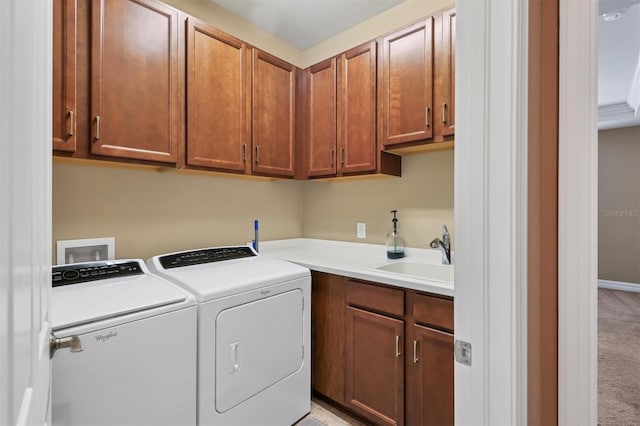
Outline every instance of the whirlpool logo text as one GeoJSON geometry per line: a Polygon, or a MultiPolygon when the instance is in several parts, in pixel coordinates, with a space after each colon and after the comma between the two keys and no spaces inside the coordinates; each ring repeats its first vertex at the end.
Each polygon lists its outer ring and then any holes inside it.
{"type": "Polygon", "coordinates": [[[118,333],[114,331],[110,331],[110,332],[94,336],[96,340],[97,341],[103,343],[115,337],[117,337],[118,333]]]}

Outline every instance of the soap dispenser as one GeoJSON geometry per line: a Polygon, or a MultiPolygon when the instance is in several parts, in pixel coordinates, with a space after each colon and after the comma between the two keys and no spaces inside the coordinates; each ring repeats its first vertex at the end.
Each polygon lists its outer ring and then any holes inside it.
{"type": "Polygon", "coordinates": [[[403,238],[399,235],[398,230],[398,220],[396,216],[397,210],[392,210],[393,217],[392,221],[393,225],[392,229],[387,235],[386,243],[387,247],[387,257],[390,259],[397,259],[405,257],[404,248],[404,243],[403,238]]]}

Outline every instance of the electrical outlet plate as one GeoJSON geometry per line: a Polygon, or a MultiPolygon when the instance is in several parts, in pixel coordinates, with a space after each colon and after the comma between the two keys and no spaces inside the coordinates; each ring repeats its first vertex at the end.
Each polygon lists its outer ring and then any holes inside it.
{"type": "Polygon", "coordinates": [[[366,223],[357,223],[357,238],[362,238],[362,239],[366,238],[366,223]]]}

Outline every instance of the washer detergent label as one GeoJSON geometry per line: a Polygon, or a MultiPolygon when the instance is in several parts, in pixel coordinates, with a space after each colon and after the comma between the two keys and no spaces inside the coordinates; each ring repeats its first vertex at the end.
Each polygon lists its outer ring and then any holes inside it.
{"type": "Polygon", "coordinates": [[[110,332],[94,336],[97,342],[104,343],[111,339],[115,337],[119,334],[115,331],[110,331],[110,332]]]}

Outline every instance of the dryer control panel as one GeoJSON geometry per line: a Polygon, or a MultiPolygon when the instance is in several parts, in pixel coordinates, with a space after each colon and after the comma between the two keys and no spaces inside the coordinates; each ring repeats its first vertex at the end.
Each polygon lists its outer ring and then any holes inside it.
{"type": "Polygon", "coordinates": [[[160,257],[160,263],[164,269],[168,269],[193,265],[209,263],[257,256],[256,252],[248,246],[238,246],[236,247],[223,247],[203,249],[172,254],[160,257]]]}
{"type": "Polygon", "coordinates": [[[138,261],[101,261],[97,262],[90,262],[67,265],[55,266],[52,269],[52,283],[53,287],[73,284],[110,278],[144,274],[144,272],[138,261]]]}

